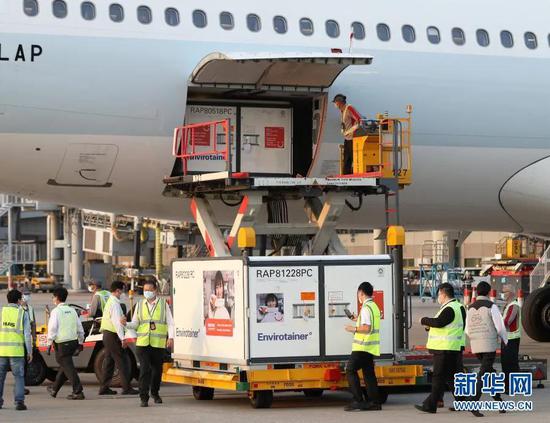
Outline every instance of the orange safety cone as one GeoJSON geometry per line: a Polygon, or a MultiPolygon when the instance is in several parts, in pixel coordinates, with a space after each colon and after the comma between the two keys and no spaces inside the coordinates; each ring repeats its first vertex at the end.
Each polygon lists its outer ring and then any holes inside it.
{"type": "Polygon", "coordinates": [[[517,292],[517,300],[520,307],[522,307],[524,302],[524,294],[522,289],[520,287],[517,292]]]}
{"type": "Polygon", "coordinates": [[[490,292],[490,300],[491,302],[495,302],[496,300],[496,291],[495,289],[491,289],[490,292]]]}
{"type": "Polygon", "coordinates": [[[474,303],[477,299],[477,289],[474,285],[474,287],[472,287],[472,292],[471,303],[474,303]]]}

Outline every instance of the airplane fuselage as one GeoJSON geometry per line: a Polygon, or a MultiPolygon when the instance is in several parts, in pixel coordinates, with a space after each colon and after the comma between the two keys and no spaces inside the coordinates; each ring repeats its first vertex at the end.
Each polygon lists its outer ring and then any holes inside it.
{"type": "MultiPolygon", "coordinates": [[[[181,25],[171,28],[162,17],[168,1],[152,1],[153,22],[145,26],[137,21],[134,2],[120,2],[126,9],[125,21],[116,24],[109,19],[108,1],[96,1],[97,17],[91,21],[82,20],[78,6],[71,3],[66,19],[53,17],[50,2],[41,1],[38,16],[25,16],[21,1],[0,0],[0,45],[0,93],[0,190],[44,201],[85,208],[175,220],[191,219],[186,202],[162,197],[162,178],[172,170],[171,141],[173,129],[184,121],[189,77],[203,57],[213,52],[277,53],[329,51],[332,47],[349,51],[349,25],[356,20],[366,24],[366,39],[352,41],[352,51],[373,55],[373,65],[347,68],[329,89],[328,98],[341,91],[364,116],[371,117],[379,111],[402,115],[407,104],[413,104],[413,146],[414,183],[401,194],[402,222],[407,228],[475,229],[549,233],[550,191],[546,179],[550,174],[547,158],[550,154],[550,103],[548,26],[542,17],[549,14],[550,6],[534,3],[530,8],[511,2],[434,1],[357,2],[351,9],[286,1],[262,5],[239,1],[228,4],[216,1],[196,5],[210,17],[206,28],[195,28],[190,17],[194,7],[181,1],[181,25]],[[109,186],[95,187],[63,186],[47,183],[57,176],[70,144],[110,145],[115,164],[108,173],[109,186]],[[219,12],[226,9],[235,15],[235,29],[228,31],[218,25],[219,12]],[[264,20],[261,32],[247,31],[245,16],[252,11],[264,20]],[[306,37],[298,31],[298,21],[307,15],[315,22],[315,34],[306,37]],[[333,18],[340,23],[341,34],[337,39],[325,35],[324,20],[333,18]],[[290,30],[280,35],[271,28],[274,15],[285,15],[290,30]],[[511,30],[516,40],[513,48],[502,47],[499,36],[501,30],[511,30]],[[405,23],[415,26],[416,42],[404,42],[400,29],[405,23]],[[425,33],[430,24],[440,29],[441,43],[431,45],[425,33]],[[377,23],[385,23],[391,28],[391,40],[382,42],[377,36],[377,23]],[[454,45],[450,33],[455,26],[464,29],[466,45],[454,45]],[[526,30],[538,35],[538,47],[530,50],[523,41],[526,30]],[[485,48],[475,40],[477,29],[487,30],[491,43],[485,48]]],[[[309,173],[317,176],[338,158],[337,145],[342,142],[338,112],[330,103],[322,135],[323,153],[309,173]]],[[[348,211],[342,225],[352,227],[380,227],[383,223],[379,202],[375,201],[356,213],[348,211]]]]}

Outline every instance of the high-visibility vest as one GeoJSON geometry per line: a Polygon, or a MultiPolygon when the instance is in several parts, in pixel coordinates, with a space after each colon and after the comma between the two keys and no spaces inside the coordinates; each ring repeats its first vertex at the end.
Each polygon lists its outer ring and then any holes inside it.
{"type": "Polygon", "coordinates": [[[93,294],[99,296],[100,302],[101,311],[103,312],[108,301],[111,295],[109,291],[105,290],[100,290],[93,294]]]}
{"type": "Polygon", "coordinates": [[[25,357],[25,343],[23,322],[24,310],[20,307],[6,306],[2,308],[1,315],[0,338],[0,357],[25,357]]]}
{"type": "Polygon", "coordinates": [[[106,304],[101,321],[100,332],[109,331],[115,333],[117,333],[116,327],[114,325],[111,318],[111,312],[113,303],[117,303],[114,296],[110,296],[106,304]]]}
{"type": "MultiPolygon", "coordinates": [[[[362,307],[366,307],[366,310],[370,313],[371,323],[369,333],[356,332],[353,338],[352,351],[362,351],[367,352],[375,356],[380,356],[380,311],[376,303],[372,300],[368,300],[364,302],[362,307]]],[[[358,328],[363,324],[361,321],[361,314],[360,312],[356,322],[356,327],[358,328]]]]}
{"type": "Polygon", "coordinates": [[[504,317],[506,317],[510,307],[514,306],[514,305],[518,307],[517,327],[515,331],[511,332],[509,331],[507,332],[508,340],[521,338],[521,323],[522,325],[521,316],[521,307],[518,302],[516,298],[513,301],[506,305],[506,306],[504,310],[504,317]]]}
{"type": "Polygon", "coordinates": [[[436,319],[440,315],[442,311],[448,307],[452,308],[454,312],[454,318],[452,322],[443,328],[435,328],[433,327],[429,329],[428,341],[426,346],[428,349],[435,350],[460,351],[464,341],[464,322],[461,311],[462,306],[457,300],[452,300],[440,309],[436,315],[436,319]]]}
{"type": "Polygon", "coordinates": [[[55,339],[53,340],[57,343],[62,343],[77,340],[78,338],[77,324],[78,316],[75,310],[71,307],[65,304],[61,304],[56,307],[57,312],[58,326],[58,331],[55,339]]]}
{"type": "Polygon", "coordinates": [[[136,311],[139,324],[137,330],[137,337],[136,346],[149,346],[157,348],[165,348],[168,335],[168,327],[166,317],[166,310],[167,306],[166,302],[163,298],[159,298],[151,316],[150,314],[146,299],[142,300],[138,305],[136,311]],[[153,331],[150,327],[153,322],[155,328],[153,331]]]}

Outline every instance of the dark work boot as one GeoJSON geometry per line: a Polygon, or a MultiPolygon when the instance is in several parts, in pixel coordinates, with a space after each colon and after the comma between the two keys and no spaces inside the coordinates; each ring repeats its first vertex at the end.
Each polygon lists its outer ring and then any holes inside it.
{"type": "Polygon", "coordinates": [[[80,393],[73,393],[67,396],[66,398],[70,400],[84,400],[85,398],[83,392],[78,392],[80,393]]]}

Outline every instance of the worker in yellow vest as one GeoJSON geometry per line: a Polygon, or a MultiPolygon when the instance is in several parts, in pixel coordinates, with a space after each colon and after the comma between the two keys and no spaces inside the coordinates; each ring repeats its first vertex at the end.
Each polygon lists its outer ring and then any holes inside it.
{"type": "Polygon", "coordinates": [[[92,295],[92,300],[90,306],[89,314],[91,318],[97,318],[102,317],[105,306],[110,296],[110,292],[104,289],[101,289],[99,285],[96,281],[90,281],[88,284],[88,290],[92,295]]]}
{"type": "Polygon", "coordinates": [[[120,300],[125,288],[125,284],[120,281],[114,281],[111,285],[110,292],[110,296],[105,306],[102,317],[100,330],[103,335],[103,343],[105,350],[105,355],[99,395],[114,395],[118,393],[111,389],[110,386],[114,372],[115,364],[119,371],[121,377],[122,395],[137,395],[138,391],[132,388],[130,384],[131,378],[131,369],[127,367],[125,357],[127,345],[124,328],[121,323],[121,317],[124,316],[120,300]]]}
{"type": "Polygon", "coordinates": [[[381,410],[377,381],[375,371],[374,357],[380,356],[380,311],[377,305],[373,300],[373,286],[368,282],[363,282],[358,286],[357,299],[362,306],[358,316],[351,317],[357,324],[345,326],[346,331],[353,333],[352,353],[347,365],[346,372],[350,390],[353,396],[353,402],[345,407],[345,411],[376,410],[381,410]],[[367,397],[364,401],[358,370],[362,370],[367,392],[367,397]]]}
{"type": "MultiPolygon", "coordinates": [[[[442,283],[438,288],[437,300],[441,307],[434,318],[424,317],[420,319],[420,324],[429,329],[428,340],[426,347],[433,356],[432,388],[430,394],[421,405],[414,405],[417,410],[429,413],[436,413],[438,400],[442,399],[447,383],[454,394],[454,374],[464,371],[459,366],[460,358],[464,344],[466,315],[466,311],[462,305],[454,296],[454,287],[448,283],[442,283]]],[[[477,411],[472,411],[473,414],[483,416],[477,411]]],[[[464,399],[455,397],[455,401],[464,399]]]]}
{"type": "Polygon", "coordinates": [[[127,323],[125,318],[121,318],[121,323],[127,326],[127,328],[137,330],[136,352],[140,363],[139,388],[141,402],[140,407],[148,407],[149,393],[156,404],[161,404],[162,400],[159,394],[162,372],[163,359],[166,353],[166,348],[171,349],[173,345],[174,333],[174,323],[171,311],[165,299],[158,297],[157,285],[155,281],[149,280],[144,283],[143,291],[144,299],[136,305],[131,323],[127,323]]]}
{"type": "Polygon", "coordinates": [[[58,392],[68,379],[72,386],[72,393],[66,397],[70,400],[83,400],[84,396],[81,382],[77,372],[74,366],[73,355],[78,355],[83,348],[84,336],[84,331],[80,320],[74,308],[64,303],[68,296],[68,292],[66,288],[62,287],[56,287],[53,292],[53,302],[56,307],[52,311],[49,318],[47,340],[48,352],[53,345],[55,352],[56,360],[59,366],[59,369],[55,380],[53,384],[47,388],[48,393],[55,398],[58,392]]]}
{"type": "Polygon", "coordinates": [[[0,313],[1,317],[0,336],[0,409],[3,405],[3,393],[5,380],[8,369],[10,367],[15,380],[14,395],[15,408],[19,411],[26,410],[27,408],[24,402],[25,397],[24,374],[25,358],[30,362],[32,359],[32,347],[30,322],[20,305],[22,296],[20,291],[13,289],[8,292],[7,297],[8,305],[2,307],[0,313]],[[27,356],[25,357],[25,351],[27,351],[27,356]]]}
{"type": "Polygon", "coordinates": [[[506,376],[505,378],[506,392],[508,392],[509,374],[515,372],[520,372],[519,361],[519,351],[522,327],[521,326],[521,307],[515,295],[514,289],[511,285],[507,284],[502,287],[501,299],[505,301],[503,313],[503,317],[508,339],[507,344],[501,342],[501,362],[502,370],[506,376]]]}

